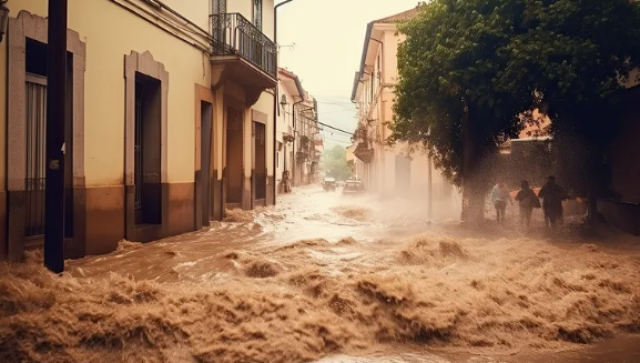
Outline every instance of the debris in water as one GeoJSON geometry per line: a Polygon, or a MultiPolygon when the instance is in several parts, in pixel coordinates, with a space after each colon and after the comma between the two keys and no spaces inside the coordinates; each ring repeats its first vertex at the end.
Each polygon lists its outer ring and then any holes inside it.
{"type": "Polygon", "coordinates": [[[245,273],[247,277],[258,278],[262,278],[273,277],[279,274],[283,269],[278,265],[270,261],[264,260],[258,260],[250,262],[245,269],[245,273]]]}
{"type": "Polygon", "coordinates": [[[118,244],[117,249],[117,251],[124,251],[132,249],[136,249],[141,247],[144,245],[141,243],[137,242],[133,242],[125,240],[121,240],[118,244]]]}
{"type": "Polygon", "coordinates": [[[338,207],[332,208],[332,211],[345,218],[351,219],[353,220],[362,222],[367,220],[370,214],[370,210],[366,208],[361,207],[345,206],[338,207]]]}
{"type": "MultiPolygon", "coordinates": [[[[179,361],[203,363],[303,363],[341,351],[407,343],[488,352],[506,353],[530,349],[555,350],[577,343],[588,344],[614,335],[640,332],[640,282],[637,278],[638,252],[631,251],[628,255],[602,253],[576,248],[572,252],[541,240],[502,239],[487,241],[475,238],[455,239],[438,236],[423,236],[408,240],[382,239],[378,242],[360,243],[351,238],[341,240],[337,245],[324,239],[304,240],[291,244],[232,251],[222,249],[197,266],[215,266],[215,259],[237,261],[239,268],[229,270],[224,279],[199,279],[194,282],[164,283],[140,281],[112,273],[89,277],[50,274],[31,256],[26,264],[0,264],[0,362],[39,362],[43,363],[105,361],[164,363],[180,356],[179,361]],[[316,256],[329,253],[358,254],[357,258],[320,263],[316,256]]],[[[168,260],[184,263],[182,252],[168,260]]],[[[85,275],[92,276],[90,263],[82,266],[85,275]]],[[[150,266],[162,271],[162,264],[150,266]]]]}
{"type": "Polygon", "coordinates": [[[250,211],[238,209],[231,210],[227,210],[225,215],[224,222],[233,223],[249,223],[254,221],[254,211],[250,211]]]}

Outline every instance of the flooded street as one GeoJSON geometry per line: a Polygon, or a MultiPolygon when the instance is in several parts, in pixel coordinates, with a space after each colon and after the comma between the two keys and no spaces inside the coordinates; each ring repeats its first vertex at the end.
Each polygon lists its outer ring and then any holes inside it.
{"type": "Polygon", "coordinates": [[[363,363],[384,362],[429,363],[449,362],[488,363],[544,363],[638,362],[640,357],[640,311],[640,242],[631,238],[600,243],[586,243],[560,235],[555,239],[536,233],[525,235],[510,225],[501,229],[488,225],[481,237],[463,229],[454,221],[458,213],[452,204],[435,205],[435,218],[427,220],[427,207],[405,201],[378,202],[369,196],[349,198],[311,186],[279,198],[279,206],[254,212],[231,212],[226,222],[214,223],[209,229],[148,244],[122,242],[117,252],[68,262],[68,273],[61,277],[52,276],[37,264],[38,253],[31,253],[35,263],[0,267],[0,330],[0,362],[281,362],[363,363]]]}

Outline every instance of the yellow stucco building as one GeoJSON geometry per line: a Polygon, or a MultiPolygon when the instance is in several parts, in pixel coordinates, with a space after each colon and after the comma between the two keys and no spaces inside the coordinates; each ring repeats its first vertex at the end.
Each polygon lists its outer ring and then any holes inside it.
{"type": "MultiPolygon", "coordinates": [[[[68,117],[65,130],[66,197],[65,228],[65,256],[69,258],[113,251],[121,239],[144,242],[199,229],[214,219],[221,219],[228,208],[250,209],[255,206],[275,203],[274,160],[274,89],[276,85],[276,46],[274,42],[274,0],[69,0],[68,25],[68,117]]],[[[20,259],[25,248],[41,244],[44,222],[46,93],[47,81],[47,0],[11,0],[9,25],[0,49],[0,258],[20,259]]]]}
{"type": "Polygon", "coordinates": [[[399,44],[404,41],[405,36],[397,31],[397,23],[408,20],[417,15],[420,5],[416,8],[385,18],[370,22],[367,27],[360,68],[355,75],[352,98],[358,109],[358,125],[355,135],[356,143],[352,146],[355,157],[355,165],[357,178],[363,181],[368,189],[384,197],[410,196],[415,199],[450,200],[453,192],[453,187],[434,167],[430,159],[424,151],[417,147],[399,143],[393,147],[386,146],[386,142],[391,134],[390,126],[393,122],[393,104],[395,96],[395,86],[398,80],[397,52],[399,44]]]}

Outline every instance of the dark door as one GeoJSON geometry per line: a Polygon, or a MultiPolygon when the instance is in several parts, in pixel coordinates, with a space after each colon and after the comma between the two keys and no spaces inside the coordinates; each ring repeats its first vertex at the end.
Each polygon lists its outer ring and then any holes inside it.
{"type": "Polygon", "coordinates": [[[242,112],[228,106],[227,117],[227,155],[226,159],[227,179],[227,194],[226,203],[231,204],[242,204],[243,186],[244,175],[243,170],[243,121],[242,112]]]}
{"type": "Polygon", "coordinates": [[[254,121],[254,156],[255,166],[254,170],[255,188],[255,200],[266,200],[266,138],[265,125],[254,121]]]}
{"type": "Polygon", "coordinates": [[[143,95],[144,83],[136,80],[135,87],[136,96],[135,97],[135,135],[134,156],[135,160],[134,167],[134,183],[135,187],[134,200],[135,219],[136,223],[140,223],[142,221],[143,207],[142,201],[143,185],[143,150],[142,141],[143,119],[143,95]]]}
{"type": "Polygon", "coordinates": [[[213,195],[211,185],[211,169],[212,147],[212,119],[213,107],[211,103],[203,101],[201,103],[201,164],[200,183],[202,190],[202,226],[209,226],[211,218],[213,202],[213,195]]]}

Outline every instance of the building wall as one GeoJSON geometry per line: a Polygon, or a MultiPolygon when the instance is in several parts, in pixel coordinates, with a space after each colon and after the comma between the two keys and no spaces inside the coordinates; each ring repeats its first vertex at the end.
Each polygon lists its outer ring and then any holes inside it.
{"type": "Polygon", "coordinates": [[[359,105],[359,115],[360,123],[367,125],[369,140],[374,142],[372,146],[375,150],[374,160],[370,163],[359,162],[357,167],[360,180],[364,181],[370,191],[374,192],[383,197],[393,197],[403,195],[411,195],[417,198],[428,199],[429,173],[430,168],[433,200],[443,197],[450,186],[448,181],[430,164],[429,159],[425,152],[417,149],[410,153],[412,159],[409,163],[409,191],[405,185],[396,185],[396,163],[399,157],[404,157],[408,151],[407,145],[399,144],[393,147],[386,146],[385,142],[391,134],[390,127],[393,123],[394,87],[398,80],[397,57],[398,46],[407,37],[398,33],[394,24],[378,24],[373,25],[372,37],[382,42],[382,46],[377,42],[371,40],[366,57],[365,76],[359,84],[356,94],[356,100],[359,105]],[[372,76],[375,82],[370,82],[372,76]]]}
{"type": "MultiPolygon", "coordinates": [[[[125,187],[125,108],[127,96],[124,81],[125,57],[135,54],[151,56],[153,63],[167,73],[165,152],[166,164],[163,191],[169,213],[163,220],[163,231],[161,236],[194,230],[194,182],[197,162],[195,154],[198,112],[194,106],[198,100],[194,87],[206,90],[211,88],[210,44],[207,35],[196,30],[189,32],[179,29],[185,27],[184,22],[164,10],[153,9],[143,0],[123,0],[116,2],[105,0],[69,0],[68,28],[77,34],[86,47],[84,70],[84,101],[80,106],[84,113],[83,150],[73,150],[83,156],[84,166],[82,180],[86,201],[86,243],[79,255],[110,252],[125,235],[124,217],[127,194],[125,187]]],[[[273,187],[274,166],[273,151],[273,109],[274,95],[268,91],[263,93],[255,104],[246,110],[247,121],[251,122],[251,110],[267,114],[266,133],[267,196],[273,187]]],[[[165,3],[208,32],[211,0],[164,0],[165,3]]],[[[0,93],[0,199],[6,199],[7,181],[7,109],[8,87],[1,86],[0,93]]],[[[22,10],[41,18],[47,17],[47,0],[12,0],[9,5],[11,18],[16,18],[22,10]]],[[[223,126],[220,122],[213,125],[214,142],[213,147],[212,176],[219,181],[222,177],[223,161],[223,126]]],[[[0,84],[7,85],[8,79],[9,45],[6,37],[0,45],[0,84]]],[[[265,0],[263,6],[263,32],[273,38],[273,0],[265,0]]],[[[230,11],[241,11],[246,18],[252,19],[251,0],[228,1],[230,11]]],[[[252,165],[252,143],[250,130],[245,136],[245,165],[252,165]]],[[[219,115],[223,107],[223,97],[212,93],[205,97],[212,99],[214,115],[219,115]]],[[[251,168],[245,168],[245,176],[251,179],[251,168]]]]}
{"type": "Polygon", "coordinates": [[[283,172],[287,169],[290,173],[290,177],[293,177],[294,163],[294,159],[290,156],[294,146],[293,142],[284,142],[283,137],[285,133],[293,136],[293,104],[299,100],[299,96],[298,91],[295,85],[295,81],[287,74],[279,72],[278,106],[280,113],[277,118],[276,140],[284,144],[279,154],[278,166],[276,172],[275,179],[278,186],[278,191],[283,192],[279,183],[282,181],[283,172]],[[280,102],[283,96],[286,98],[286,105],[282,106],[280,102]]]}
{"type": "Polygon", "coordinates": [[[285,133],[289,133],[290,128],[292,128],[292,114],[291,109],[294,101],[290,91],[281,80],[283,76],[281,74],[279,82],[279,98],[286,97],[287,103],[285,106],[280,105],[280,100],[278,100],[279,114],[277,118],[276,141],[282,143],[283,145],[278,155],[279,159],[275,177],[277,183],[281,183],[283,172],[286,170],[291,170],[291,164],[288,155],[292,148],[292,144],[284,142],[283,137],[285,133]]]}
{"type": "MultiPolygon", "coordinates": [[[[93,187],[121,185],[123,174],[124,133],[123,116],[124,112],[123,57],[133,51],[142,52],[149,51],[156,61],[163,63],[171,78],[171,90],[168,101],[169,117],[168,144],[169,152],[169,182],[193,181],[193,152],[184,146],[185,142],[192,144],[194,129],[193,123],[194,111],[192,100],[194,84],[206,85],[210,80],[208,62],[202,52],[140,19],[135,15],[111,2],[102,0],[71,0],[69,4],[69,28],[78,32],[87,46],[85,81],[85,157],[88,161],[85,166],[87,186],[93,187]],[[192,63],[192,67],[184,66],[192,63]]],[[[42,17],[47,17],[47,0],[16,0],[11,3],[11,17],[16,17],[21,9],[42,17]]],[[[189,6],[182,2],[184,8],[200,14],[208,12],[208,0],[188,1],[189,6]]],[[[0,68],[6,70],[6,50],[7,42],[3,42],[0,68]]],[[[6,103],[6,94],[0,94],[1,101],[6,103]]],[[[0,111],[0,119],[4,119],[5,112],[0,111]]],[[[6,73],[2,72],[2,77],[6,77],[6,73]]],[[[1,92],[6,93],[4,87],[1,92]]]]}
{"type": "Polygon", "coordinates": [[[384,64],[384,82],[392,84],[395,84],[399,79],[397,55],[398,47],[406,38],[406,36],[396,31],[394,25],[393,29],[385,30],[383,39],[382,40],[385,45],[384,64]]]}

